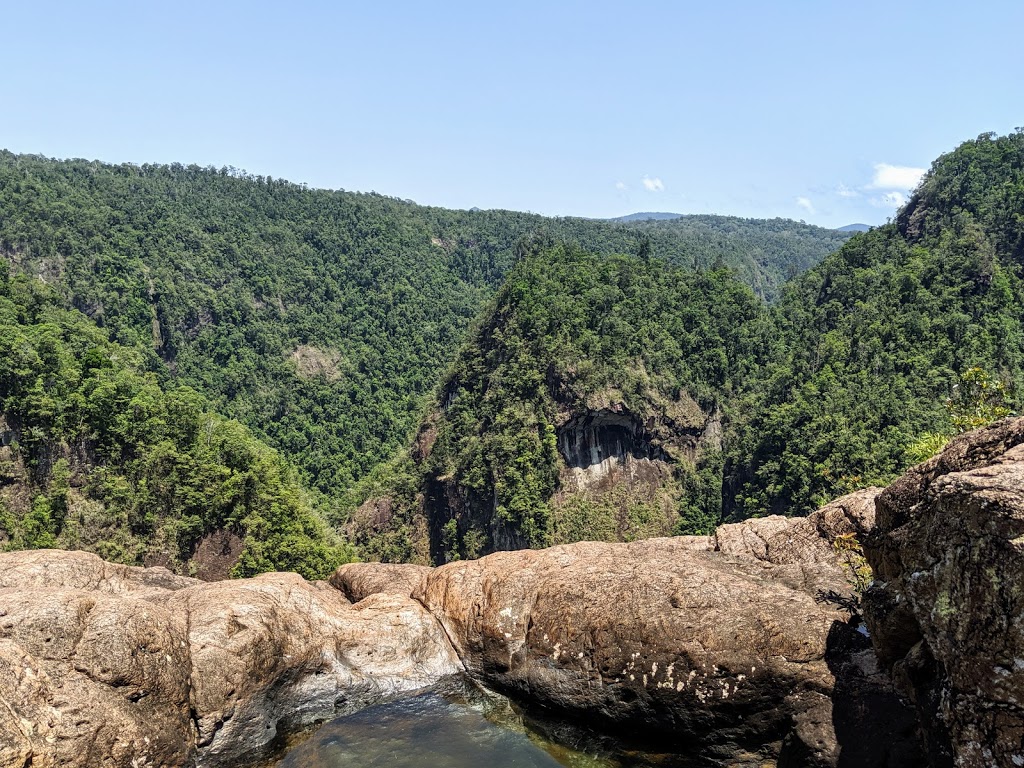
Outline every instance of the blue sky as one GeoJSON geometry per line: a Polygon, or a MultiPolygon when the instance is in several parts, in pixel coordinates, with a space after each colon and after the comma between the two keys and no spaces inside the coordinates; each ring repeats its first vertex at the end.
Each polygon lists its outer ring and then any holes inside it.
{"type": "Polygon", "coordinates": [[[524,2],[505,4],[457,2],[286,2],[55,3],[38,0],[0,5],[4,29],[0,145],[13,151],[118,162],[177,162],[236,167],[320,187],[379,192],[438,206],[524,209],[551,215],[613,216],[641,210],[795,218],[826,226],[884,222],[934,157],[985,131],[1007,132],[1024,123],[1024,75],[1019,61],[1024,2],[876,2],[524,2]]]}

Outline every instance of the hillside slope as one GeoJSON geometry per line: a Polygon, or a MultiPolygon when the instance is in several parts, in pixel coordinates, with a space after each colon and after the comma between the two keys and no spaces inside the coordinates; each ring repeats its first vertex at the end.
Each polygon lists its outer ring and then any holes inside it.
{"type": "Polygon", "coordinates": [[[8,275],[7,265],[0,262],[0,549],[55,547],[92,551],[111,561],[164,566],[210,578],[251,574],[268,570],[294,570],[311,578],[322,578],[351,555],[311,506],[292,469],[241,425],[211,413],[205,400],[191,388],[163,389],[152,374],[142,371],[139,351],[109,342],[107,334],[79,312],[65,308],[53,291],[37,280],[8,275]]]}
{"type": "Polygon", "coordinates": [[[772,360],[752,383],[727,451],[726,513],[734,519],[767,512],[802,513],[855,486],[886,481],[918,458],[912,448],[924,435],[951,432],[949,408],[977,407],[978,382],[960,381],[965,371],[977,367],[1006,389],[1009,408],[1020,402],[1015,390],[1024,380],[1024,282],[1024,132],[1002,137],[986,134],[937,159],[895,222],[859,235],[812,270],[792,281],[773,311],[780,338],[772,360]]]}
{"type": "Polygon", "coordinates": [[[407,456],[369,478],[348,529],[361,547],[375,557],[440,561],[500,549],[584,539],[619,539],[705,531],[721,520],[775,514],[803,514],[854,488],[886,483],[953,432],[1017,407],[1014,386],[1024,375],[1024,204],[1024,133],[1003,137],[983,136],[938,159],[896,222],[856,236],[818,266],[789,282],[778,305],[765,307],[727,269],[694,274],[629,256],[603,259],[564,248],[541,250],[517,265],[458,356],[407,456]]]}
{"type": "Polygon", "coordinates": [[[646,229],[582,219],[556,219],[505,211],[450,211],[379,196],[309,189],[280,180],[198,167],[111,165],[82,161],[58,161],[0,152],[0,254],[19,271],[44,279],[121,343],[146,350],[144,365],[163,381],[186,384],[206,395],[217,410],[242,422],[298,464],[305,482],[325,493],[337,494],[400,446],[419,415],[422,397],[435,385],[475,316],[515,261],[518,242],[537,233],[577,243],[596,253],[637,252],[642,246],[653,256],[686,266],[731,265],[765,296],[774,296],[786,270],[800,271],[821,259],[844,239],[835,232],[783,221],[761,222],[702,217],[678,229],[646,229]]]}

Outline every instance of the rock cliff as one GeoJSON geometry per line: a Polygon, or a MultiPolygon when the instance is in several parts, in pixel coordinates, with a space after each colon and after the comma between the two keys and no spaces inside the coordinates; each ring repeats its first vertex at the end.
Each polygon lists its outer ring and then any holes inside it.
{"type": "Polygon", "coordinates": [[[931,765],[969,768],[1024,765],[1024,419],[1011,419],[955,438],[941,454],[911,470],[885,490],[877,499],[877,527],[865,544],[865,552],[877,579],[866,595],[866,617],[879,658],[900,689],[914,701],[927,734],[931,765]]]}

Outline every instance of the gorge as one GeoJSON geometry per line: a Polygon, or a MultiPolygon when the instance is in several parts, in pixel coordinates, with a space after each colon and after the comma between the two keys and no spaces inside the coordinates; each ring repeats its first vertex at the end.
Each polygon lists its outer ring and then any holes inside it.
{"type": "Polygon", "coordinates": [[[761,765],[1009,765],[1020,756],[1020,716],[1013,703],[1024,672],[1013,660],[1024,653],[1018,622],[994,619],[1019,595],[1024,487],[1024,419],[1014,419],[959,437],[940,455],[887,488],[863,490],[800,519],[766,518],[720,527],[714,536],[652,539],[624,544],[584,543],[502,553],[436,568],[368,563],[344,565],[325,583],[281,573],[205,584],[161,569],[117,566],[88,554],[45,550],[0,554],[0,701],[3,765],[220,766],[254,761],[289,731],[463,674],[511,698],[526,709],[632,736],[722,765],[741,765],[744,753],[761,765]],[[866,594],[870,641],[858,628],[850,568],[833,543],[848,534],[862,539],[879,578],[866,594]],[[950,654],[949,632],[984,632],[994,667],[950,654]],[[940,538],[953,559],[914,560],[940,538]],[[897,692],[911,695],[923,720],[901,702],[897,692]],[[934,575],[905,581],[899,567],[934,575]],[[969,709],[954,703],[959,690],[974,698],[969,709]],[[955,538],[977,524],[984,537],[955,538]],[[930,762],[918,740],[921,722],[930,762]]]}
{"type": "Polygon", "coordinates": [[[791,222],[705,217],[617,223],[491,211],[444,211],[386,197],[320,190],[209,167],[109,165],[0,153],[0,765],[197,768],[304,761],[316,748],[366,739],[367,750],[387,750],[371,722],[428,723],[502,740],[494,722],[547,738],[542,762],[568,743],[602,745],[602,759],[740,768],[1024,765],[1021,529],[1024,426],[1017,383],[1024,379],[1024,131],[983,135],[938,158],[892,222],[850,236],[791,222]]]}

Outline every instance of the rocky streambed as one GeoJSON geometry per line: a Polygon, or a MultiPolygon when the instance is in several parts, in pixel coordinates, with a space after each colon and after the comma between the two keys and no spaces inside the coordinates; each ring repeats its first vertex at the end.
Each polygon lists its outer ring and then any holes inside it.
{"type": "Polygon", "coordinates": [[[0,554],[0,766],[243,766],[264,761],[281,747],[283,735],[463,676],[503,695],[540,721],[640,742],[657,751],[696,758],[704,765],[850,766],[1017,765],[1023,730],[1018,702],[1024,669],[1020,626],[1021,560],[1024,508],[1024,419],[959,438],[943,456],[911,472],[877,500],[879,488],[858,492],[801,519],[766,518],[720,527],[714,536],[654,539],[626,544],[581,543],[542,550],[506,552],[435,568],[370,564],[345,565],[325,584],[282,573],[208,584],[159,570],[118,566],[81,552],[39,551],[0,554]],[[833,545],[844,534],[864,538],[878,579],[869,592],[868,617],[877,652],[851,613],[850,564],[833,545]]]}

